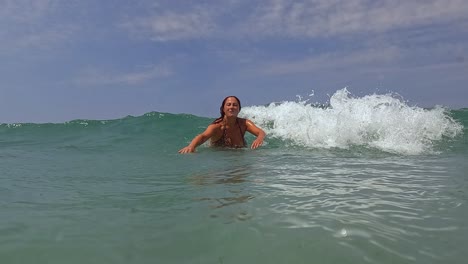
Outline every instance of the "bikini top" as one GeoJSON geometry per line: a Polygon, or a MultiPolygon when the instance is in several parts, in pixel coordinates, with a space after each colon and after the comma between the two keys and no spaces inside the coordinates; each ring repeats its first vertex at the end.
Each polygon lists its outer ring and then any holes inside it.
{"type": "Polygon", "coordinates": [[[246,130],[245,119],[237,118],[236,120],[236,124],[239,130],[240,135],[243,141],[243,145],[235,145],[231,142],[231,138],[227,135],[227,130],[225,126],[223,126],[223,135],[217,141],[211,142],[211,145],[214,146],[222,147],[239,148],[246,147],[247,145],[244,136],[246,130]],[[244,130],[241,128],[244,127],[244,130]],[[241,124],[242,122],[243,126],[241,124]]]}

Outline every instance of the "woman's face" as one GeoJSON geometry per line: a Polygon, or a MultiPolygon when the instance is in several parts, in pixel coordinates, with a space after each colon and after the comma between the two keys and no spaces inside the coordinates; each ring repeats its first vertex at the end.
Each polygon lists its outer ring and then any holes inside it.
{"type": "Polygon", "coordinates": [[[240,110],[239,109],[239,104],[235,97],[230,97],[228,98],[227,98],[224,104],[224,112],[227,117],[233,116],[237,117],[238,114],[240,110]]]}

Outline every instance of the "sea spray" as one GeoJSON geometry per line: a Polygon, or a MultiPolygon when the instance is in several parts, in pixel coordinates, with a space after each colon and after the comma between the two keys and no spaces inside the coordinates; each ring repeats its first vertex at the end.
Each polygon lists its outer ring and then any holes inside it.
{"type": "Polygon", "coordinates": [[[345,88],[335,92],[330,98],[329,107],[318,107],[301,100],[297,102],[286,101],[281,103],[272,103],[267,106],[258,106],[246,107],[242,109],[241,115],[252,120],[266,130],[269,136],[290,142],[294,145],[315,148],[341,148],[346,149],[352,146],[361,146],[379,149],[386,152],[402,154],[420,154],[432,151],[435,143],[445,138],[451,139],[462,133],[464,127],[452,119],[447,110],[442,107],[436,107],[432,109],[425,109],[409,105],[402,100],[390,94],[380,95],[375,94],[362,97],[355,97],[345,88]]]}

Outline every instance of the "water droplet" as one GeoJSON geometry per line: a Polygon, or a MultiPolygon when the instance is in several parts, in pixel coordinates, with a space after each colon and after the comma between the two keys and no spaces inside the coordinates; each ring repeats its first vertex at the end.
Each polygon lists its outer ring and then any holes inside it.
{"type": "Polygon", "coordinates": [[[343,228],[340,232],[340,234],[342,237],[346,237],[348,235],[347,230],[343,228]]]}

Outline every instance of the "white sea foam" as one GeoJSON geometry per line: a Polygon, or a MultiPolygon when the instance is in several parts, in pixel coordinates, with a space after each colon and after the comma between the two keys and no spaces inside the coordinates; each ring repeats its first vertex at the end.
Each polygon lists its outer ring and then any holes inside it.
{"type": "Polygon", "coordinates": [[[345,88],[335,92],[331,98],[328,107],[319,107],[311,105],[307,101],[272,103],[267,106],[259,106],[243,107],[241,115],[250,119],[266,130],[268,136],[281,139],[290,142],[295,145],[316,148],[348,148],[352,146],[363,146],[375,148],[388,152],[406,154],[419,154],[432,150],[434,143],[441,140],[445,137],[452,138],[463,132],[463,127],[449,116],[446,109],[439,107],[431,109],[425,109],[418,107],[410,106],[400,99],[389,94],[383,95],[374,94],[361,97],[354,97],[345,88]]]}

